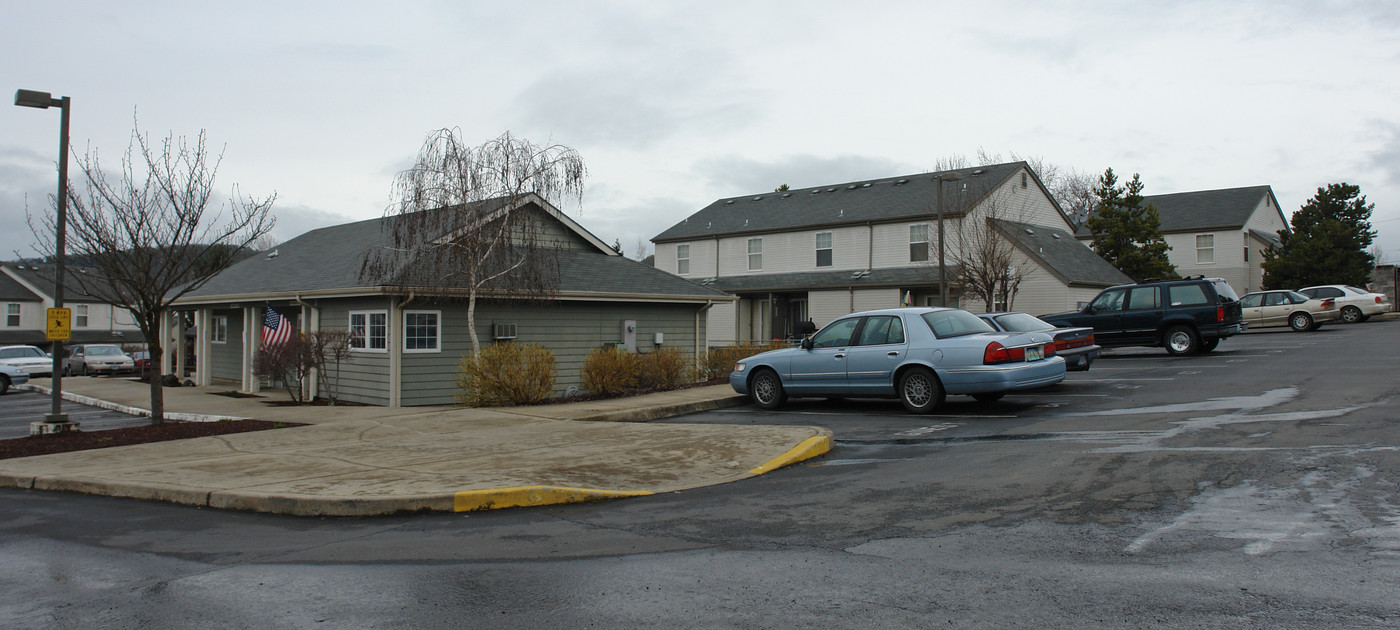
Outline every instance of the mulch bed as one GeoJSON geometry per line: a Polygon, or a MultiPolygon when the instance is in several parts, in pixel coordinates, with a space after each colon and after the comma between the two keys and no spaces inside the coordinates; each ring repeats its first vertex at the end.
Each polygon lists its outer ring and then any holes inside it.
{"type": "Polygon", "coordinates": [[[176,422],[168,421],[160,425],[151,425],[86,432],[81,431],[69,433],[0,440],[0,459],[14,458],[137,444],[292,427],[305,425],[299,423],[275,422],[256,420],[229,420],[214,422],[176,422]]]}

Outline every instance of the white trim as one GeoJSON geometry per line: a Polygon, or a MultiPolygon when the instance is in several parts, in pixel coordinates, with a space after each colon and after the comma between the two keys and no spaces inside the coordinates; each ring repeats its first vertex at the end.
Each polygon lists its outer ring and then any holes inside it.
{"type": "Polygon", "coordinates": [[[403,330],[401,346],[404,353],[416,354],[427,353],[441,353],[442,321],[442,315],[440,310],[403,310],[402,314],[403,330]],[[409,336],[408,332],[410,327],[407,320],[410,315],[423,315],[428,313],[436,318],[433,325],[434,333],[432,338],[433,348],[408,348],[409,336]]]}
{"type": "Polygon", "coordinates": [[[350,351],[357,352],[380,354],[387,353],[389,349],[389,320],[388,311],[384,309],[349,310],[347,318],[348,330],[351,336],[350,343],[350,351]],[[369,334],[372,315],[381,315],[384,319],[383,347],[377,348],[370,347],[372,338],[369,334]],[[355,347],[355,335],[357,328],[354,323],[355,315],[364,315],[363,347],[355,347]]]}

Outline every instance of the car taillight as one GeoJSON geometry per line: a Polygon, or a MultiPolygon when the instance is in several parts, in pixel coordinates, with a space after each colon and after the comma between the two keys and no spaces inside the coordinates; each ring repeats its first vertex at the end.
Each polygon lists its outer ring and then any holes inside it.
{"type": "Polygon", "coordinates": [[[1057,350],[1056,348],[1056,344],[1053,342],[1045,345],[1043,349],[1043,357],[1046,358],[1050,357],[1055,356],[1057,350]]]}
{"type": "Polygon", "coordinates": [[[1374,298],[1376,304],[1381,304],[1382,302],[1382,298],[1379,294],[1374,298]]]}
{"type": "Polygon", "coordinates": [[[1025,360],[1024,348],[1016,348],[1008,349],[999,342],[993,341],[986,348],[984,352],[984,364],[989,365],[1025,360]]]}
{"type": "Polygon", "coordinates": [[[1334,307],[1335,303],[1333,299],[1327,299],[1322,302],[1322,309],[1330,309],[1334,307]]]}
{"type": "Polygon", "coordinates": [[[1225,319],[1225,309],[1222,307],[1217,307],[1216,312],[1217,318],[1217,322],[1223,322],[1225,319]]]}

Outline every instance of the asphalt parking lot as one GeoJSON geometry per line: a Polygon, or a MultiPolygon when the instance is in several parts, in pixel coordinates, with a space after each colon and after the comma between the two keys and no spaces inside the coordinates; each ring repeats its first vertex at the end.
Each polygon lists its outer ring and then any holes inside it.
{"type": "MultiPolygon", "coordinates": [[[[52,396],[12,388],[9,393],[0,397],[0,439],[20,438],[29,436],[30,423],[43,420],[52,408],[52,396]]],[[[65,400],[62,404],[63,411],[71,420],[79,423],[79,428],[84,431],[96,431],[144,425],[150,422],[149,418],[103,409],[65,400]]]]}

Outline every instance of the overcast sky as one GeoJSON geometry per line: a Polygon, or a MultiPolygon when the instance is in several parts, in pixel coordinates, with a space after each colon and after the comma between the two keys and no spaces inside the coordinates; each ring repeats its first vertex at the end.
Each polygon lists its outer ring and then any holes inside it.
{"type": "MultiPolygon", "coordinates": [[[[1385,260],[1400,261],[1400,2],[1232,1],[938,2],[440,2],[48,2],[0,3],[0,85],[10,103],[15,88],[72,96],[72,143],[79,152],[92,148],[114,165],[128,145],[134,113],[150,136],[207,134],[225,150],[218,186],[258,195],[277,192],[278,242],[317,227],[382,215],[394,173],[406,167],[430,130],[455,126],[474,145],[509,131],[538,143],[561,143],[579,150],[590,170],[582,205],[563,208],[606,242],[620,241],[626,253],[719,197],[931,171],[936,160],[954,155],[1013,153],[1088,172],[1141,173],[1148,194],[1271,184],[1287,216],[1327,182],[1355,183],[1376,207],[1372,219],[1385,260]]],[[[59,113],[10,106],[0,109],[0,258],[34,254],[24,207],[43,212],[55,187],[59,113]]]]}

